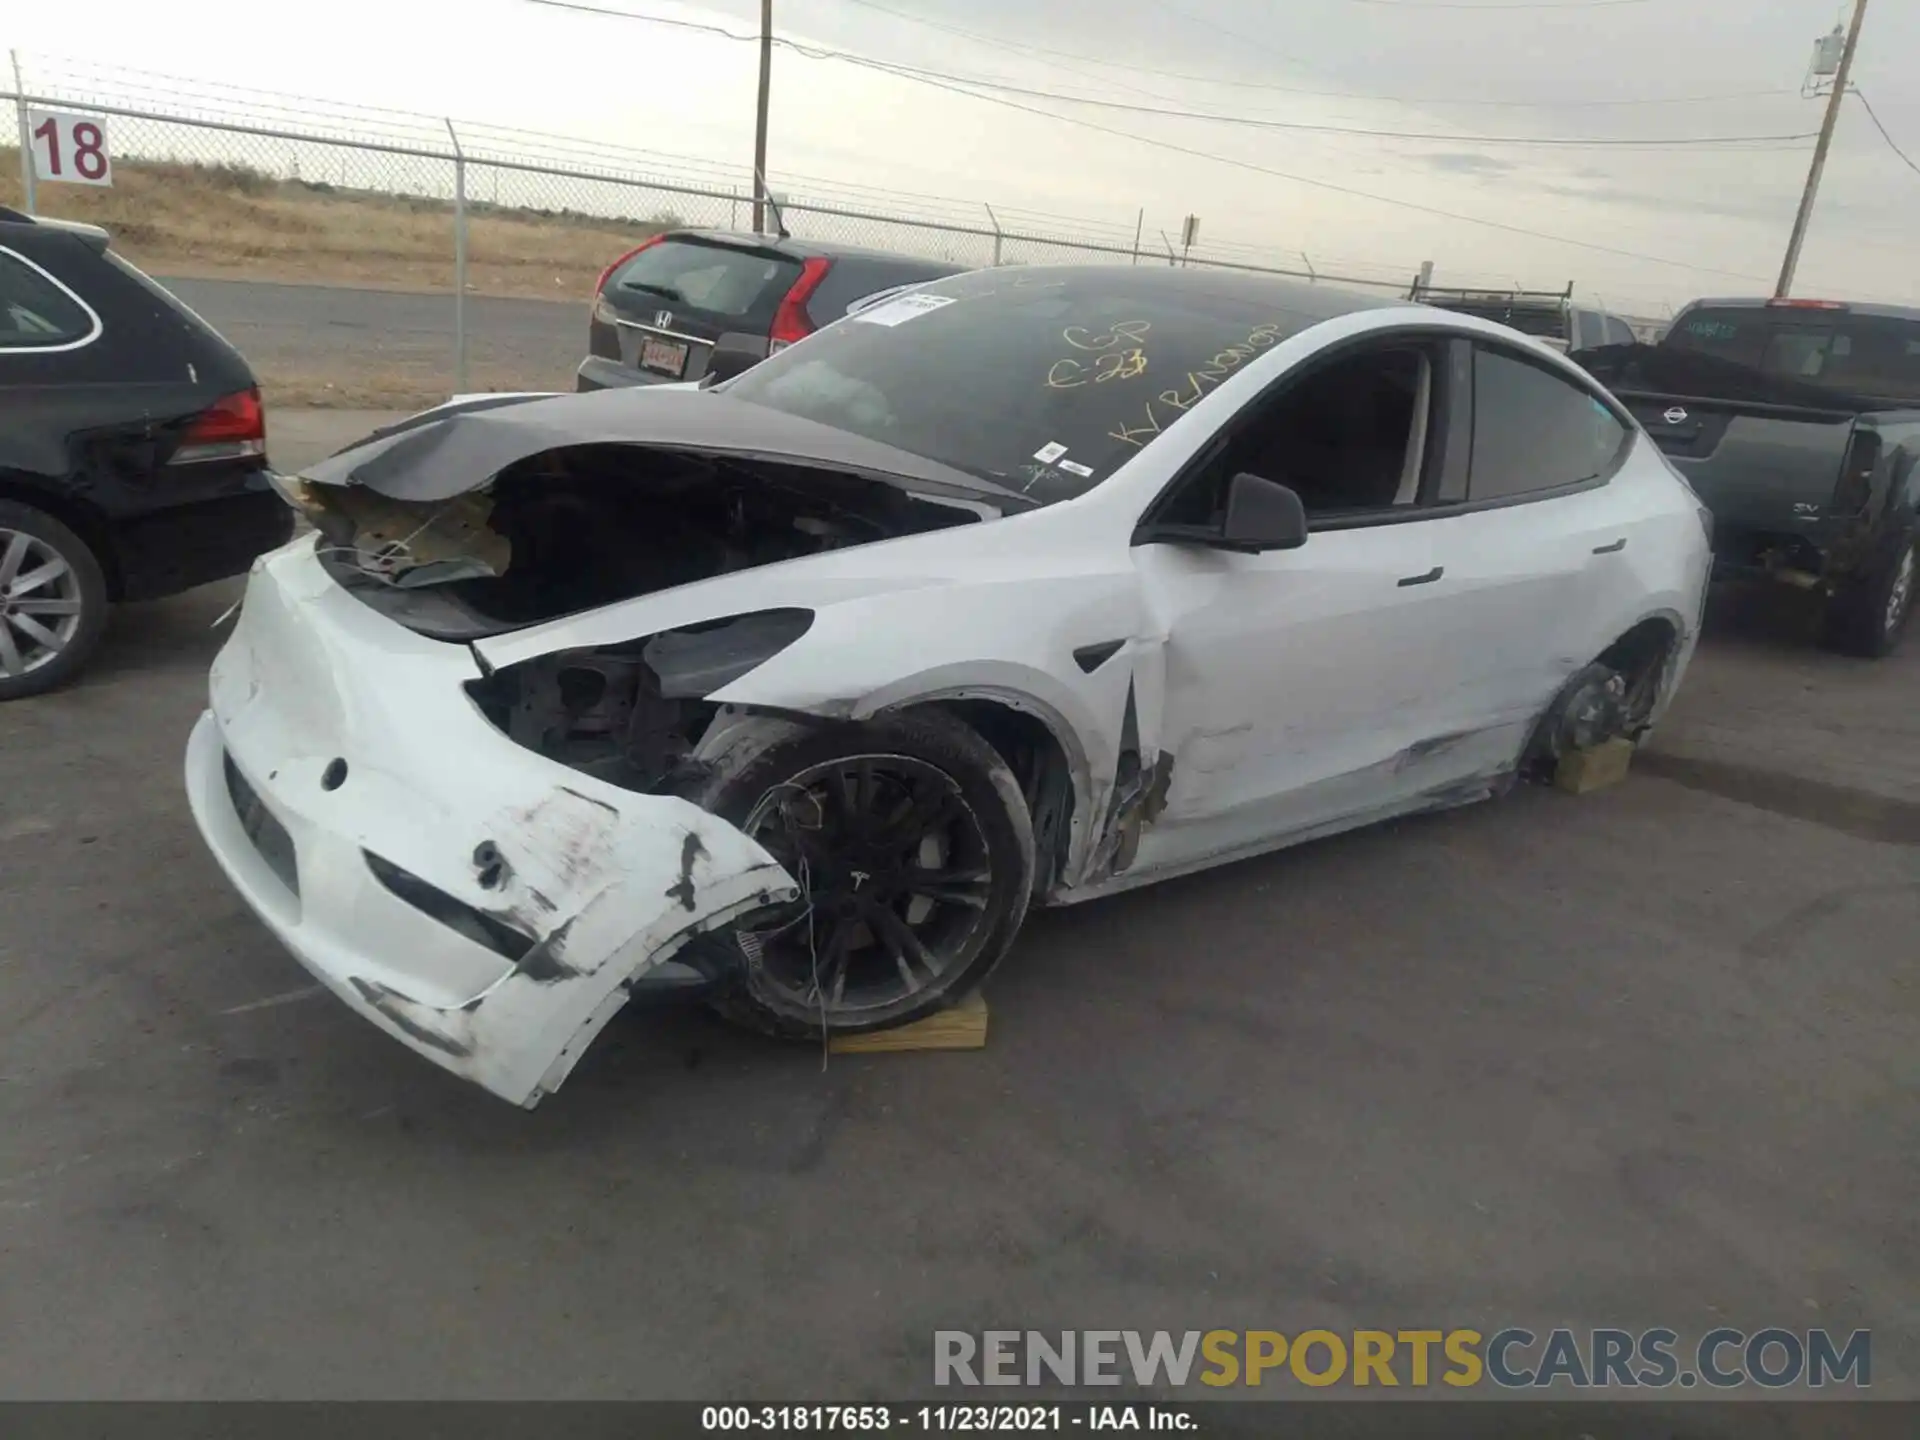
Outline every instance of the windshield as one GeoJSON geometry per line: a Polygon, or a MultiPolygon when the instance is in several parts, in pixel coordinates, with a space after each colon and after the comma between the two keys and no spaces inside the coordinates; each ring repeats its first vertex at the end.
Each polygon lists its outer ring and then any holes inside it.
{"type": "Polygon", "coordinates": [[[1317,320],[1369,303],[1321,291],[1319,315],[1289,310],[1291,287],[1253,279],[1115,267],[1108,269],[1002,269],[939,280],[846,318],[744,373],[726,388],[730,396],[860,435],[1020,491],[1045,504],[1073,497],[1099,484],[1246,362],[1317,320]]]}
{"type": "Polygon", "coordinates": [[[1920,405],[1920,320],[1854,314],[1836,310],[1728,306],[1697,308],[1684,313],[1662,341],[1662,349],[1719,362],[1776,381],[1822,392],[1840,400],[1853,395],[1920,405]]]}

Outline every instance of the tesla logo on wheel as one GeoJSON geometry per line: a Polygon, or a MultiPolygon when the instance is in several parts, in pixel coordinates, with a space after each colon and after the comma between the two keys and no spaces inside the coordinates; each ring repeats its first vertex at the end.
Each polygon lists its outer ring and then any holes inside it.
{"type": "Polygon", "coordinates": [[[1663,415],[1665,422],[1671,425],[1683,424],[1689,417],[1688,413],[1684,408],[1674,407],[1665,411],[1663,415]]]}
{"type": "Polygon", "coordinates": [[[663,328],[670,327],[674,318],[673,313],[669,310],[662,310],[657,312],[654,318],[656,326],[663,328]]]}

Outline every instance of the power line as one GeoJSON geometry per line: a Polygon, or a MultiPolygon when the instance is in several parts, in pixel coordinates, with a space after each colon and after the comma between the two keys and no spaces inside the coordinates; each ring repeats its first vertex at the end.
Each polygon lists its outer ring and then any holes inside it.
{"type": "MultiPolygon", "coordinates": [[[[1660,97],[1532,101],[1478,97],[1403,96],[1289,86],[1217,75],[1180,72],[1016,41],[925,18],[872,0],[844,0],[848,3],[983,44],[998,50],[1014,50],[1055,59],[1068,60],[1139,73],[1174,82],[1206,84],[1303,96],[1424,106],[1472,106],[1533,109],[1610,108],[1649,105],[1715,103],[1739,100],[1799,96],[1799,90],[1782,87],[1715,94],[1660,97]]],[[[1511,9],[1526,8],[1516,5],[1462,7],[1511,9]]],[[[1235,32],[1222,32],[1247,41],[1235,32]]]]}
{"type": "MultiPolygon", "coordinates": [[[[972,98],[1140,144],[1265,175],[1312,188],[1508,233],[1639,261],[1751,281],[1766,278],[1645,253],[1470,215],[1286,172],[1263,165],[1125,131],[1076,117],[1063,115],[1016,101],[965,89],[961,85],[901,71],[885,63],[783,41],[784,47],[813,59],[841,59],[972,98]]],[[[758,36],[739,36],[715,26],[604,8],[569,0],[528,0],[534,4],[717,34],[729,39],[757,41],[758,36]]]]}
{"type": "MultiPolygon", "coordinates": [[[[1365,138],[1426,141],[1471,145],[1513,145],[1568,148],[1613,147],[1640,149],[1674,149],[1751,144],[1789,144],[1815,138],[1816,131],[1757,135],[1660,137],[1643,139],[1615,137],[1532,137],[1377,129],[1223,114],[1217,112],[1155,107],[1072,95],[875,60],[874,65],[898,73],[940,79],[1032,98],[1165,118],[1184,119],[1259,129],[1339,135],[1365,138]]],[[[833,58],[854,59],[843,52],[833,58]]]]}
{"type": "Polygon", "coordinates": [[[1910,169],[1920,175],[1920,164],[1916,164],[1892,137],[1863,93],[1857,86],[1852,86],[1851,93],[1861,101],[1874,125],[1895,155],[1910,169]]]}
{"type": "MultiPolygon", "coordinates": [[[[1000,51],[1013,50],[1047,58],[1057,65],[1070,61],[1105,66],[1111,63],[1096,58],[999,38],[918,16],[867,0],[848,0],[853,3],[898,19],[973,41],[1000,51]]],[[[1160,100],[1172,98],[1108,76],[1097,75],[1068,65],[1071,72],[1102,86],[1111,86],[1160,100]]],[[[1151,75],[1159,74],[1147,67],[1119,66],[1151,75]]]]}
{"type": "MultiPolygon", "coordinates": [[[[1540,137],[1381,129],[1224,114],[1218,112],[1142,105],[1024,86],[993,77],[977,77],[889,61],[831,48],[805,46],[776,37],[775,42],[811,58],[829,58],[912,78],[944,82],[1056,103],[1066,103],[1161,118],[1199,121],[1261,130],[1333,135],[1370,139],[1436,142],[1457,145],[1511,145],[1553,148],[1619,148],[1641,150],[1662,150],[1750,145],[1786,145],[1814,138],[1814,132],[1722,136],[1604,137],[1540,137]]],[[[560,0],[533,0],[533,3],[585,10],[708,31],[736,41],[758,40],[759,36],[743,36],[712,26],[626,12],[605,11],[560,0]]]]}

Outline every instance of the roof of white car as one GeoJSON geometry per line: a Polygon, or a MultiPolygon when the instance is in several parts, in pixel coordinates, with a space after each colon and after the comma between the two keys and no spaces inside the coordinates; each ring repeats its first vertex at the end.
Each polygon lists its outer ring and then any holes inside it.
{"type": "Polygon", "coordinates": [[[1091,264],[1010,267],[978,273],[1004,274],[1035,285],[1052,279],[1097,278],[1103,291],[1110,295],[1131,291],[1143,296],[1204,292],[1235,299],[1265,310],[1281,310],[1306,322],[1298,328],[1362,310],[1401,307],[1411,303],[1399,296],[1374,296],[1329,285],[1260,272],[1212,267],[1180,267],[1143,263],[1138,266],[1091,264]]]}

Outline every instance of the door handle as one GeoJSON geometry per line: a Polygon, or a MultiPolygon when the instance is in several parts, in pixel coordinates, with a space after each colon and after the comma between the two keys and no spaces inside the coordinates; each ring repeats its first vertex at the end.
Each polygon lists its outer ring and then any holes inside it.
{"type": "Polygon", "coordinates": [[[1431,583],[1440,579],[1444,572],[1444,567],[1436,566],[1425,574],[1401,578],[1396,584],[1400,587],[1406,587],[1431,583]]]}
{"type": "Polygon", "coordinates": [[[1595,556],[1622,552],[1626,547],[1628,540],[1624,537],[1606,545],[1595,547],[1592,552],[1595,556]]]}

